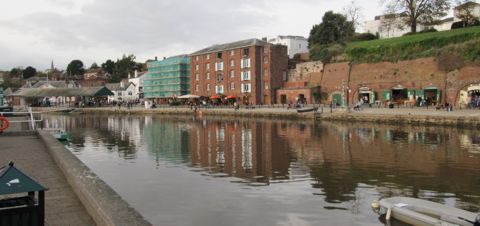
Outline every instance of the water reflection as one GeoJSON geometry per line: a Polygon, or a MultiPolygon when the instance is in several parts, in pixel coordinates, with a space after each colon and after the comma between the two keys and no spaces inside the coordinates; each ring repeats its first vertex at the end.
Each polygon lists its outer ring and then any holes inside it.
{"type": "MultiPolygon", "coordinates": [[[[382,126],[365,124],[311,123],[265,120],[260,121],[232,119],[160,117],[152,116],[90,116],[83,115],[74,117],[62,116],[51,116],[46,118],[46,126],[63,127],[73,136],[72,149],[86,164],[99,159],[98,153],[116,154],[117,159],[107,161],[136,160],[128,170],[141,168],[145,185],[153,184],[159,174],[162,181],[170,180],[168,176],[161,174],[165,166],[184,167],[203,177],[212,179],[223,186],[224,179],[238,186],[265,189],[264,199],[275,193],[296,184],[295,192],[281,194],[294,200],[307,200],[313,204],[298,201],[291,207],[297,210],[308,212],[321,206],[324,211],[315,214],[336,213],[344,210],[356,216],[374,216],[368,207],[373,199],[400,195],[418,197],[475,211],[480,211],[480,133],[475,130],[464,130],[444,128],[382,126]],[[150,162],[154,163],[154,169],[148,168],[150,162]],[[144,160],[142,153],[149,155],[144,160]]],[[[125,195],[135,197],[130,190],[124,188],[128,182],[107,178],[125,195]]],[[[184,176],[191,175],[178,169],[175,173],[184,176]]],[[[111,169],[97,167],[96,171],[106,171],[111,169]]],[[[165,195],[176,195],[173,191],[165,195]]],[[[250,193],[242,190],[241,195],[250,193]]],[[[168,183],[179,183],[174,180],[168,183]]],[[[245,197],[236,201],[244,201],[245,197]]],[[[142,205],[147,205],[142,199],[142,205]]]]}

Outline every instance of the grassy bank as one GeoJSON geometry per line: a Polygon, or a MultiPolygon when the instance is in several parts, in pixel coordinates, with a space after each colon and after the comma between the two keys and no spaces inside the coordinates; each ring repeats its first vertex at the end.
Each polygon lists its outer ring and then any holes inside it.
{"type": "Polygon", "coordinates": [[[349,43],[345,51],[346,56],[348,61],[355,63],[371,63],[385,61],[395,62],[401,60],[408,60],[425,57],[436,57],[445,52],[452,53],[461,57],[466,60],[473,61],[480,59],[480,27],[473,27],[471,28],[459,29],[447,31],[424,33],[395,38],[374,40],[370,41],[362,41],[349,43]]]}

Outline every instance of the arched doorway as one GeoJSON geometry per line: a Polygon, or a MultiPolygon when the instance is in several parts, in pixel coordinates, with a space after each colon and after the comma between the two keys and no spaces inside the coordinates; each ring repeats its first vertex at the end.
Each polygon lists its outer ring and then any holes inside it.
{"type": "Polygon", "coordinates": [[[408,99],[408,92],[406,88],[400,85],[396,85],[398,86],[392,87],[391,92],[392,97],[392,101],[396,103],[402,103],[406,100],[408,99]]]}
{"type": "Polygon", "coordinates": [[[304,94],[299,94],[297,98],[297,103],[300,104],[306,104],[307,102],[307,101],[304,94]]]}
{"type": "Polygon", "coordinates": [[[480,84],[472,84],[468,86],[461,90],[460,90],[457,102],[457,106],[458,105],[463,108],[475,108],[480,107],[480,84]]]}
{"type": "Polygon", "coordinates": [[[372,104],[375,102],[376,98],[375,92],[373,92],[370,88],[366,87],[360,87],[358,93],[358,101],[362,103],[363,104],[372,104]]]}
{"type": "Polygon", "coordinates": [[[343,100],[343,94],[340,92],[336,92],[332,93],[332,104],[334,107],[338,107],[343,106],[344,101],[343,100]]]}

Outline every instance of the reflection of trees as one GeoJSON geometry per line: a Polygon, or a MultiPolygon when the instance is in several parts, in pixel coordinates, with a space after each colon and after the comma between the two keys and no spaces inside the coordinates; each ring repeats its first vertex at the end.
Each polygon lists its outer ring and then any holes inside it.
{"type": "MultiPolygon", "coordinates": [[[[325,123],[317,129],[310,140],[303,146],[308,147],[321,147],[319,148],[306,148],[307,152],[315,153],[320,152],[322,156],[319,161],[309,161],[312,177],[315,181],[313,187],[322,189],[327,202],[333,202],[355,200],[354,194],[360,184],[366,184],[375,185],[382,196],[405,195],[430,199],[441,199],[433,201],[443,202],[442,193],[453,193],[458,200],[469,203],[475,200],[478,204],[480,192],[480,169],[478,165],[480,156],[473,157],[466,151],[458,148],[458,137],[452,137],[459,131],[450,131],[434,132],[435,129],[421,128],[406,128],[402,130],[392,127],[376,128],[375,130],[381,136],[373,136],[368,144],[364,143],[365,131],[369,131],[368,127],[364,129],[358,129],[359,125],[350,126],[325,123]]],[[[318,156],[320,154],[309,154],[318,156]]],[[[296,149],[297,153],[301,149],[296,149]]]]}
{"type": "Polygon", "coordinates": [[[140,126],[140,120],[129,117],[103,116],[104,115],[77,115],[75,116],[47,116],[50,120],[50,124],[55,124],[56,127],[63,128],[68,131],[71,139],[71,143],[80,147],[85,146],[86,142],[85,138],[92,138],[88,140],[97,146],[104,145],[110,151],[117,151],[121,158],[129,159],[136,158],[136,145],[134,144],[134,140],[130,139],[130,134],[129,132],[140,126]]]}

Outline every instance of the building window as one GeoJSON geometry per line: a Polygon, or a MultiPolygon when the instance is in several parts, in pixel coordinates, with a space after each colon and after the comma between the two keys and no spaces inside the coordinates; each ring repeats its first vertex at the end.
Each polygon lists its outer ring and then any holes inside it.
{"type": "Polygon", "coordinates": [[[265,90],[268,90],[269,88],[269,87],[268,83],[265,83],[264,87],[265,85],[265,90]]]}
{"type": "Polygon", "coordinates": [[[210,79],[210,74],[211,73],[207,72],[206,77],[207,80],[210,79]]]}
{"type": "Polygon", "coordinates": [[[199,56],[196,56],[195,59],[197,62],[199,60],[199,56]]]}
{"type": "Polygon", "coordinates": [[[251,84],[249,83],[244,83],[246,84],[242,84],[241,87],[241,92],[244,93],[250,93],[251,91],[251,84]]]}
{"type": "Polygon", "coordinates": [[[195,65],[195,70],[198,71],[199,69],[199,65],[197,65],[199,64],[195,65]]]}
{"type": "Polygon", "coordinates": [[[209,70],[210,68],[210,64],[208,62],[206,65],[206,69],[209,70]]]}
{"type": "Polygon", "coordinates": [[[210,84],[207,84],[206,89],[207,92],[210,91],[210,84]]]}
{"type": "Polygon", "coordinates": [[[235,77],[235,73],[234,70],[231,70],[230,73],[230,77],[233,78],[235,77]]]}
{"type": "Polygon", "coordinates": [[[268,47],[264,47],[264,54],[268,54],[268,47]]]}
{"type": "Polygon", "coordinates": [[[218,71],[222,71],[223,69],[223,62],[218,62],[216,63],[215,64],[215,70],[218,71]]]}
{"type": "Polygon", "coordinates": [[[230,61],[230,67],[234,67],[235,63],[235,62],[232,58],[230,61]]]}
{"type": "Polygon", "coordinates": [[[223,85],[217,85],[216,87],[215,85],[216,91],[216,93],[221,94],[225,93],[224,92],[224,88],[223,85]]]}
{"type": "Polygon", "coordinates": [[[208,55],[210,54],[206,55],[206,59],[209,60],[210,59],[210,55],[208,55]]]}
{"type": "Polygon", "coordinates": [[[235,88],[235,83],[233,82],[231,82],[230,87],[231,90],[234,90],[235,88]]]}
{"type": "Polygon", "coordinates": [[[264,59],[264,64],[268,64],[268,57],[265,56],[264,59]]]}
{"type": "Polygon", "coordinates": [[[265,69],[264,72],[264,77],[268,77],[268,69],[265,69]]]}
{"type": "Polygon", "coordinates": [[[197,80],[198,82],[199,78],[199,74],[197,72],[195,75],[195,80],[197,80]]]}
{"type": "Polygon", "coordinates": [[[284,70],[283,75],[283,81],[287,81],[287,74],[284,70]]]}
{"type": "Polygon", "coordinates": [[[230,56],[234,56],[235,52],[235,50],[230,50],[230,56]]]}
{"type": "Polygon", "coordinates": [[[218,53],[217,54],[217,59],[222,59],[222,53],[220,52],[218,53]]]}
{"type": "Polygon", "coordinates": [[[241,67],[244,68],[249,68],[250,66],[250,58],[244,58],[246,59],[242,59],[241,62],[241,67]]]}
{"type": "Polygon", "coordinates": [[[219,83],[223,81],[223,79],[224,79],[222,74],[218,74],[217,77],[217,83],[219,83]]]}
{"type": "Polygon", "coordinates": [[[199,92],[199,85],[197,83],[195,86],[195,91],[198,92],[199,92]]]}
{"type": "Polygon", "coordinates": [[[249,55],[249,48],[244,48],[243,51],[243,56],[244,56],[248,57],[249,55]]]}
{"type": "Polygon", "coordinates": [[[242,81],[251,80],[251,72],[249,71],[242,71],[241,75],[241,79],[242,81]]]}

